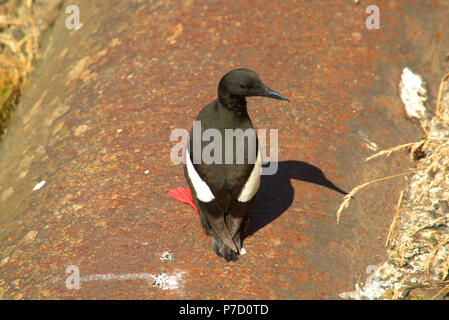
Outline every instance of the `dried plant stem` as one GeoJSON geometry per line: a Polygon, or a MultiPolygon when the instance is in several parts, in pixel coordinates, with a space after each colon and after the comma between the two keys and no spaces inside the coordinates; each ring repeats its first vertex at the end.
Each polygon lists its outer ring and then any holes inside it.
{"type": "Polygon", "coordinates": [[[343,210],[349,206],[350,199],[361,189],[372,183],[386,180],[397,177],[406,175],[411,174],[416,172],[416,170],[411,171],[395,175],[372,180],[368,182],[358,186],[351,190],[351,192],[346,195],[343,199],[343,201],[340,205],[336,215],[337,215],[337,224],[339,224],[341,214],[343,210]]]}
{"type": "Polygon", "coordinates": [[[449,243],[449,235],[438,244],[430,254],[427,260],[427,264],[426,271],[429,278],[430,276],[430,271],[431,263],[435,255],[437,254],[441,247],[442,247],[448,243],[449,243]]]}
{"type": "Polygon", "coordinates": [[[423,140],[416,142],[408,143],[391,148],[386,150],[382,150],[379,152],[365,159],[365,162],[381,156],[389,156],[393,153],[407,148],[412,147],[416,145],[418,146],[424,142],[424,140],[423,140]]]}
{"type": "Polygon", "coordinates": [[[2,24],[6,24],[21,25],[23,24],[23,20],[17,19],[12,18],[12,19],[5,16],[0,16],[0,23],[2,24]]]}
{"type": "Polygon", "coordinates": [[[400,260],[400,264],[402,267],[405,263],[405,252],[409,247],[411,241],[409,237],[407,240],[402,240],[398,245],[396,251],[396,253],[400,260]]]}
{"type": "Polygon", "coordinates": [[[438,179],[434,179],[431,183],[426,186],[426,187],[416,199],[414,202],[420,202],[422,199],[430,190],[431,189],[436,186],[444,180],[444,176],[442,174],[438,179]]]}
{"type": "Polygon", "coordinates": [[[400,294],[400,290],[403,286],[403,285],[408,277],[409,277],[409,274],[407,274],[400,282],[397,286],[397,287],[394,291],[394,296],[393,294],[392,300],[398,300],[400,294]]]}
{"type": "Polygon", "coordinates": [[[449,289],[449,285],[448,285],[444,287],[442,287],[444,288],[437,293],[437,294],[432,297],[432,301],[433,300],[437,297],[441,295],[444,291],[449,289]]]}
{"type": "Polygon", "coordinates": [[[449,76],[449,72],[441,79],[440,84],[437,101],[436,112],[437,117],[441,118],[441,113],[440,108],[442,95],[445,81],[449,76]]]}
{"type": "Polygon", "coordinates": [[[427,130],[423,121],[421,119],[420,121],[420,125],[426,137],[428,137],[429,133],[428,135],[428,130],[427,130]]]}
{"type": "Polygon", "coordinates": [[[449,217],[447,214],[446,216],[440,217],[435,219],[430,222],[423,225],[415,229],[414,231],[408,232],[407,236],[410,237],[411,237],[418,232],[424,229],[435,225],[444,221],[449,218],[449,217]]]}
{"type": "MultiPolygon", "coordinates": [[[[392,153],[400,151],[406,149],[410,147],[411,148],[410,152],[411,156],[417,148],[422,147],[424,150],[427,149],[427,144],[432,143],[431,140],[448,140],[448,138],[444,138],[436,137],[433,138],[427,137],[419,141],[408,143],[393,147],[393,148],[382,150],[371,156],[365,159],[365,162],[383,156],[390,156],[392,153]]],[[[425,130],[424,126],[422,130],[425,130]]]]}
{"type": "Polygon", "coordinates": [[[449,273],[449,256],[448,254],[446,261],[446,265],[445,269],[441,278],[441,281],[443,281],[448,277],[449,273]]]}
{"type": "Polygon", "coordinates": [[[402,202],[404,194],[404,191],[402,191],[399,197],[398,202],[396,208],[396,213],[390,226],[389,232],[387,238],[385,245],[385,247],[388,247],[389,244],[396,228],[399,218],[399,212],[402,202]]]}

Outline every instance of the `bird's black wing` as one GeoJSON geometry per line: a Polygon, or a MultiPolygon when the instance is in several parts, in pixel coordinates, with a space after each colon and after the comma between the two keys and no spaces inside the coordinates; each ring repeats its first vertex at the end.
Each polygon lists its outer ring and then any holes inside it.
{"type": "MultiPolygon", "coordinates": [[[[254,160],[247,154],[248,139],[244,139],[244,146],[243,150],[237,150],[237,144],[235,144],[233,153],[243,152],[243,164],[235,164],[236,157],[232,164],[226,164],[226,152],[230,152],[225,147],[225,129],[253,129],[249,118],[244,122],[235,127],[222,121],[212,121],[219,117],[215,112],[216,103],[212,103],[204,108],[200,113],[196,120],[201,122],[201,137],[205,130],[212,128],[219,131],[221,139],[216,140],[216,137],[208,141],[200,141],[202,155],[204,150],[219,150],[221,147],[221,161],[218,163],[205,164],[203,157],[201,157],[201,163],[194,163],[194,144],[193,140],[198,138],[191,131],[186,157],[190,157],[187,161],[191,161],[191,169],[202,181],[195,186],[185,165],[185,174],[193,195],[196,204],[210,226],[220,239],[235,252],[239,252],[241,243],[235,244],[233,238],[241,226],[243,219],[247,212],[238,199],[243,187],[250,176],[254,166],[254,160]],[[204,188],[203,181],[214,197],[212,201],[204,188]],[[209,148],[214,144],[214,148],[209,148]]],[[[255,141],[254,151],[257,151],[257,137],[255,141]]],[[[207,153],[215,156],[215,151],[207,153]]],[[[219,160],[219,155],[215,159],[219,160]]]]}
{"type": "MultiPolygon", "coordinates": [[[[242,223],[243,218],[240,214],[238,198],[241,191],[251,172],[254,165],[234,165],[231,170],[231,165],[221,164],[194,164],[191,162],[195,171],[204,183],[206,183],[214,198],[212,201],[204,201],[204,194],[198,194],[203,191],[199,188],[195,188],[187,170],[187,164],[185,167],[185,174],[193,195],[196,204],[201,213],[205,215],[208,223],[213,230],[225,244],[238,253],[240,248],[237,249],[232,239],[242,223]]],[[[185,155],[192,161],[192,155],[190,150],[185,155]]]]}

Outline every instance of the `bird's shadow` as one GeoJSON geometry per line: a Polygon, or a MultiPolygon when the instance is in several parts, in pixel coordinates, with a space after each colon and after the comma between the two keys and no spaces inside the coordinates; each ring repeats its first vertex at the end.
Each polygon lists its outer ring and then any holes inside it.
{"type": "Polygon", "coordinates": [[[249,214],[250,222],[245,238],[255,233],[276,219],[290,207],[294,198],[294,190],[289,180],[292,179],[313,183],[328,188],[338,193],[346,195],[347,193],[326,178],[322,170],[308,163],[294,160],[278,162],[278,168],[275,174],[271,175],[262,175],[260,187],[254,204],[249,214]]]}

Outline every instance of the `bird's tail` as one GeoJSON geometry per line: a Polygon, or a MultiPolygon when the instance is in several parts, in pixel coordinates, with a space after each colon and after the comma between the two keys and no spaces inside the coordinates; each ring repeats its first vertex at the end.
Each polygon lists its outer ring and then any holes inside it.
{"type": "Polygon", "coordinates": [[[213,241],[213,248],[217,255],[224,258],[228,262],[232,261],[236,261],[238,258],[239,254],[233,250],[228,246],[225,244],[223,244],[222,240],[214,235],[212,235],[213,241]]]}
{"type": "Polygon", "coordinates": [[[238,258],[239,254],[235,252],[230,248],[228,246],[224,245],[222,251],[222,255],[225,260],[229,262],[230,261],[234,261],[238,260],[238,258]]]}
{"type": "Polygon", "coordinates": [[[235,235],[231,238],[235,248],[239,251],[234,250],[229,246],[224,241],[214,233],[211,234],[213,241],[213,248],[216,253],[227,261],[236,261],[241,253],[242,247],[242,235],[245,231],[248,225],[248,219],[246,216],[241,222],[239,229],[232,233],[235,235]]]}
{"type": "Polygon", "coordinates": [[[223,216],[213,216],[209,215],[207,219],[211,227],[214,232],[213,237],[218,244],[222,244],[227,247],[228,247],[233,251],[237,253],[239,252],[239,248],[237,247],[235,242],[228,229],[223,216]]]}

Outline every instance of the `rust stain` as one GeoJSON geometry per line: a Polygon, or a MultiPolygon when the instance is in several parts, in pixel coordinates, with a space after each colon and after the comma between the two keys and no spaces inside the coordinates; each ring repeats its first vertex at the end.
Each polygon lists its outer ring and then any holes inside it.
{"type": "Polygon", "coordinates": [[[419,127],[405,118],[397,90],[398,79],[404,66],[424,69],[431,96],[437,96],[432,84],[440,80],[439,48],[447,46],[448,39],[441,30],[446,30],[448,7],[438,2],[429,6],[419,2],[377,1],[382,10],[382,30],[365,30],[365,7],[343,0],[327,2],[296,1],[268,2],[242,2],[235,6],[196,0],[181,4],[175,1],[155,1],[151,3],[123,2],[115,0],[107,3],[79,1],[86,23],[79,32],[69,32],[64,26],[63,14],[56,22],[41,62],[0,146],[0,282],[0,298],[11,298],[230,299],[266,299],[337,298],[338,293],[352,289],[354,279],[369,265],[379,261],[384,249],[382,235],[387,233],[395,203],[390,201],[401,187],[400,180],[373,186],[354,201],[338,226],[335,222],[335,212],[343,195],[328,185],[327,180],[345,191],[373,176],[386,175],[408,167],[408,157],[393,156],[393,167],[388,162],[365,165],[362,160],[371,153],[358,133],[360,129],[380,146],[391,146],[419,139],[419,127]],[[165,194],[171,187],[186,186],[181,168],[169,162],[171,131],[175,128],[190,128],[194,117],[203,106],[216,98],[216,85],[224,73],[235,67],[246,67],[257,71],[266,84],[293,98],[288,105],[256,98],[249,101],[249,112],[257,128],[279,128],[279,174],[265,180],[253,214],[253,229],[243,243],[248,252],[236,263],[227,264],[212,253],[208,238],[202,233],[197,215],[187,206],[175,202],[165,194]],[[70,265],[78,265],[81,275],[186,272],[182,287],[175,290],[160,290],[144,280],[114,281],[94,281],[81,284],[80,291],[65,288],[66,267],[70,265]],[[160,261],[160,255],[168,249],[173,253],[173,261],[160,261]],[[44,179],[46,186],[33,194],[33,187],[44,179]],[[247,19],[248,9],[253,11],[253,19],[247,19]]]}

